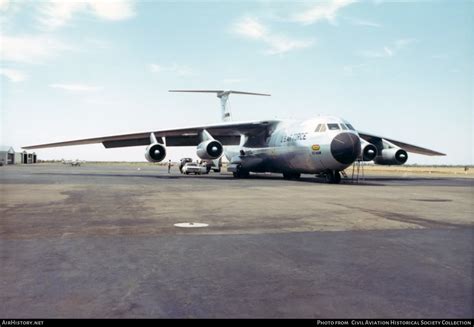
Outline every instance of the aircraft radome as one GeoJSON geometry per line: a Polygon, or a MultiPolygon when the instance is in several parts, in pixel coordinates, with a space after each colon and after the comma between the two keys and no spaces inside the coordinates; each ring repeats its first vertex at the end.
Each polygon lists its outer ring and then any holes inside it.
{"type": "Polygon", "coordinates": [[[247,178],[250,172],[265,172],[282,173],[285,179],[297,179],[302,174],[312,174],[323,175],[329,183],[339,183],[341,179],[340,172],[352,165],[356,161],[371,161],[380,165],[403,165],[408,159],[408,152],[432,156],[445,154],[388,138],[358,131],[346,120],[333,116],[322,116],[306,120],[267,120],[240,122],[233,122],[230,110],[226,104],[230,94],[240,94],[270,96],[265,94],[236,91],[212,90],[170,90],[170,92],[184,92],[215,93],[221,101],[222,124],[208,125],[93,138],[29,146],[22,147],[26,149],[36,149],[54,147],[100,143],[106,148],[146,146],[145,157],[149,162],[159,162],[165,159],[167,147],[182,146],[197,146],[197,157],[218,165],[223,155],[229,160],[228,169],[237,178],[247,178]]]}

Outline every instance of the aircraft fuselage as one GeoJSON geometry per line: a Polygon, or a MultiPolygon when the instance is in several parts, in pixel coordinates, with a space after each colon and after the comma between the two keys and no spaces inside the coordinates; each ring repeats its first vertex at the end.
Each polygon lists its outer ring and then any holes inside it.
{"type": "Polygon", "coordinates": [[[225,154],[231,165],[239,165],[243,169],[250,172],[270,172],[296,174],[304,173],[313,174],[329,171],[340,171],[346,169],[356,160],[360,153],[360,141],[358,133],[343,119],[336,117],[322,117],[303,121],[281,121],[268,137],[264,146],[260,147],[246,147],[244,143],[239,146],[226,147],[225,154]]]}

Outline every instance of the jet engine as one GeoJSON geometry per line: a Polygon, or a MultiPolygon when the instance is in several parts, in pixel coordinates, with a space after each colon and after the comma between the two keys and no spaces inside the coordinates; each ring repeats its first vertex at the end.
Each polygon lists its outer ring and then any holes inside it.
{"type": "Polygon", "coordinates": [[[165,146],[159,143],[151,143],[146,149],[145,154],[145,158],[150,162],[161,162],[166,156],[166,150],[165,146]]]}
{"type": "Polygon", "coordinates": [[[387,149],[382,150],[380,155],[377,156],[374,160],[375,163],[381,165],[402,165],[407,161],[408,157],[408,155],[406,151],[400,148],[391,148],[387,149]]]}
{"type": "Polygon", "coordinates": [[[374,160],[377,155],[377,150],[376,146],[362,139],[361,140],[361,153],[359,159],[359,160],[364,161],[370,161],[374,160]]]}
{"type": "Polygon", "coordinates": [[[197,156],[202,159],[211,159],[213,160],[218,158],[222,156],[223,150],[223,146],[219,141],[215,140],[210,140],[200,143],[197,147],[197,156]]]}

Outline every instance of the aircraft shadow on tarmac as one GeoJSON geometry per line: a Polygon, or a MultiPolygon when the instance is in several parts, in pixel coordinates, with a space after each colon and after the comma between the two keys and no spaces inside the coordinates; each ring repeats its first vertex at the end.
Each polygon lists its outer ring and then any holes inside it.
{"type": "MultiPolygon", "coordinates": [[[[242,179],[236,179],[231,175],[220,175],[216,176],[210,175],[188,175],[158,174],[116,174],[112,173],[108,174],[102,173],[70,173],[72,174],[64,173],[35,173],[41,175],[59,176],[78,177],[111,177],[146,178],[169,179],[199,179],[206,178],[204,179],[223,180],[267,180],[285,180],[280,176],[272,176],[260,174],[251,174],[248,178],[242,179]]],[[[319,182],[323,183],[325,180],[312,177],[314,178],[304,178],[304,177],[298,180],[292,180],[292,181],[315,182],[319,182]]]]}
{"type": "MultiPolygon", "coordinates": [[[[112,173],[108,174],[104,173],[53,173],[37,173],[40,175],[60,176],[77,177],[110,177],[133,178],[152,178],[168,180],[173,179],[198,179],[227,180],[233,180],[237,181],[248,180],[262,181],[267,180],[275,180],[284,181],[282,177],[278,175],[252,174],[247,178],[243,179],[236,179],[231,175],[220,175],[216,176],[210,175],[187,175],[149,174],[116,174],[112,173]]],[[[364,180],[354,181],[349,178],[347,179],[342,179],[341,184],[347,185],[380,186],[387,186],[383,182],[399,181],[408,182],[421,182],[443,180],[442,178],[416,178],[394,177],[366,177],[364,180]]],[[[286,181],[284,182],[326,184],[327,184],[323,178],[304,176],[297,180],[286,181]]]]}
{"type": "MultiPolygon", "coordinates": [[[[278,174],[251,174],[248,178],[242,179],[235,179],[231,174],[211,175],[191,175],[161,174],[136,174],[128,173],[124,174],[110,173],[46,173],[45,172],[36,174],[55,176],[82,177],[110,177],[133,178],[153,178],[166,180],[179,179],[195,179],[230,180],[237,181],[250,180],[259,181],[274,180],[297,183],[327,184],[324,178],[313,177],[306,175],[297,180],[290,180],[286,181],[278,174]]],[[[341,184],[345,185],[364,186],[382,186],[395,185],[400,186],[406,184],[407,186],[420,185],[447,186],[473,186],[474,179],[442,177],[416,177],[412,176],[408,177],[392,176],[367,176],[358,181],[347,178],[342,179],[341,184]]]]}

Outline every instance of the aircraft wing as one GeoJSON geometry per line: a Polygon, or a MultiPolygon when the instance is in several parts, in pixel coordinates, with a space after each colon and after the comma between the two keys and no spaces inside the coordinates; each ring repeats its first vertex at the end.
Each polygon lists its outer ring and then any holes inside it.
{"type": "Polygon", "coordinates": [[[211,134],[215,139],[220,141],[224,145],[239,145],[241,134],[249,136],[249,139],[258,142],[259,139],[267,137],[279,122],[276,119],[271,121],[257,121],[233,123],[231,122],[212,125],[163,130],[151,131],[138,133],[117,135],[76,140],[28,146],[21,147],[24,149],[35,149],[66,146],[79,145],[102,143],[105,148],[111,148],[137,146],[150,145],[150,134],[154,133],[159,143],[164,143],[162,138],[165,138],[167,146],[196,146],[202,142],[200,134],[204,129],[211,134]]]}
{"type": "Polygon", "coordinates": [[[403,142],[384,137],[374,135],[363,132],[358,132],[360,137],[368,142],[376,145],[379,144],[385,140],[407,151],[408,152],[420,154],[430,156],[444,156],[447,154],[442,153],[432,150],[417,146],[403,142]]]}

